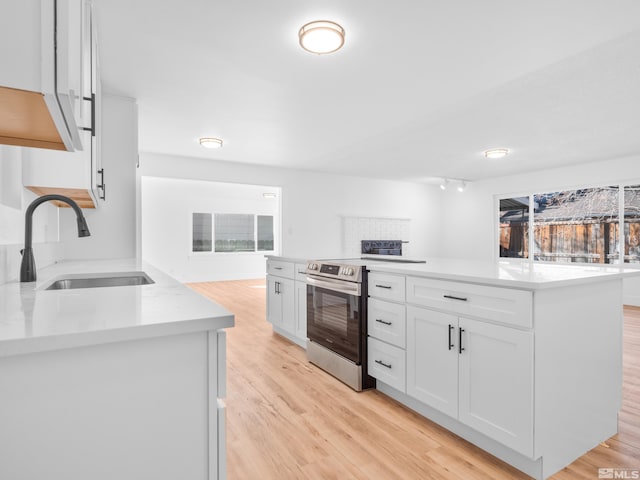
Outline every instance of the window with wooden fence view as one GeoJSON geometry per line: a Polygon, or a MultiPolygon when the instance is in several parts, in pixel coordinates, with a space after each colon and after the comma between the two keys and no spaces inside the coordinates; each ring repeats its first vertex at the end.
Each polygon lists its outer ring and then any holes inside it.
{"type": "Polygon", "coordinates": [[[521,258],[530,258],[530,247],[534,260],[550,262],[581,263],[640,263],[640,184],[626,187],[613,186],[581,189],[533,195],[529,197],[519,197],[500,199],[500,257],[521,258]],[[623,218],[621,223],[620,214],[621,206],[620,195],[624,195],[622,204],[623,218]],[[530,246],[529,231],[533,230],[533,242],[530,246]],[[529,212],[532,199],[533,213],[529,212]]]}

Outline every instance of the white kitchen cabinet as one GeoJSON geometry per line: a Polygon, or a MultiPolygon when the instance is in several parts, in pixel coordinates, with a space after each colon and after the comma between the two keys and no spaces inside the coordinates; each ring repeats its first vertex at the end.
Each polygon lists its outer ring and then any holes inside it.
{"type": "Polygon", "coordinates": [[[533,332],[488,323],[419,307],[407,306],[407,394],[432,407],[437,409],[518,452],[531,457],[533,452],[533,332]]]}
{"type": "Polygon", "coordinates": [[[458,320],[456,316],[412,306],[407,306],[407,394],[453,417],[457,417],[458,411],[458,353],[455,340],[458,320]]]}
{"type": "Polygon", "coordinates": [[[295,305],[294,282],[293,280],[280,277],[267,276],[267,301],[268,321],[275,326],[290,332],[294,330],[295,322],[295,305]]]}
{"type": "Polygon", "coordinates": [[[305,275],[304,270],[307,265],[278,260],[271,259],[267,260],[267,320],[272,324],[274,331],[306,349],[306,312],[307,304],[305,275]]]}
{"type": "Polygon", "coordinates": [[[369,273],[368,278],[367,323],[367,367],[369,375],[401,392],[406,392],[406,354],[405,350],[406,342],[405,281],[405,276],[374,273],[369,273]]]}
{"type": "Polygon", "coordinates": [[[226,476],[224,402],[220,374],[226,360],[219,350],[225,339],[222,331],[197,331],[191,333],[175,334],[124,341],[108,341],[103,344],[76,347],[0,358],[1,393],[0,479],[19,479],[110,480],[114,478],[172,480],[180,478],[203,480],[224,480],[226,476]]]}
{"type": "Polygon", "coordinates": [[[459,318],[459,327],[463,349],[459,356],[459,406],[458,419],[465,424],[528,457],[533,457],[533,332],[520,330],[465,318],[459,318]]]}
{"type": "Polygon", "coordinates": [[[0,57],[3,67],[0,73],[0,142],[13,145],[72,151],[88,148],[82,141],[80,133],[85,124],[83,103],[87,93],[83,88],[83,75],[85,71],[84,38],[86,16],[85,11],[90,2],[83,0],[22,0],[18,2],[4,2],[0,12],[0,57]]]}
{"type": "MultiPolygon", "coordinates": [[[[74,106],[80,124],[85,126],[77,130],[82,148],[72,152],[32,148],[25,149],[23,157],[23,185],[38,195],[53,194],[65,195],[73,199],[83,208],[96,208],[100,199],[105,200],[104,171],[101,164],[101,97],[100,84],[97,67],[97,53],[92,6],[90,0],[76,1],[67,0],[61,4],[73,5],[73,17],[80,16],[82,20],[81,34],[76,40],[80,41],[81,48],[75,46],[82,58],[80,74],[73,75],[81,80],[78,89],[81,93],[80,99],[74,106]]],[[[58,206],[67,207],[65,203],[57,203],[58,206]]]]}

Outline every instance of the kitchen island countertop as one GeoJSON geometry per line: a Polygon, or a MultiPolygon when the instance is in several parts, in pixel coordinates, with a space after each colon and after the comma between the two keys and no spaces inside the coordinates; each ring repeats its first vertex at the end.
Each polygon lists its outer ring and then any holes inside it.
{"type": "Polygon", "coordinates": [[[500,261],[496,262],[484,262],[471,260],[453,259],[427,259],[426,263],[408,264],[404,263],[378,262],[367,263],[367,268],[372,271],[392,273],[437,279],[532,290],[593,283],[633,276],[640,276],[640,269],[634,269],[627,266],[610,265],[606,266],[584,264],[580,265],[548,264],[500,261]]]}
{"type": "Polygon", "coordinates": [[[11,282],[0,286],[0,357],[121,341],[227,328],[234,325],[233,314],[195,292],[149,264],[130,259],[119,260],[65,261],[38,270],[38,281],[27,283],[11,282]],[[145,272],[155,283],[147,285],[57,290],[44,290],[58,276],[89,274],[132,272],[145,272]]]}

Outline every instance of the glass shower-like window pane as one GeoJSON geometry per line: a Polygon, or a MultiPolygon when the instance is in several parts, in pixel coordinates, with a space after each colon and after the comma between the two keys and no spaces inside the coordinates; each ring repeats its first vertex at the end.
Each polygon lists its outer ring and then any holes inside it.
{"type": "Polygon", "coordinates": [[[640,185],[624,186],[624,263],[640,263],[640,185]]]}
{"type": "Polygon", "coordinates": [[[251,252],[255,251],[254,225],[254,215],[250,214],[215,214],[214,221],[215,243],[215,252],[251,252]]]}
{"type": "Polygon", "coordinates": [[[192,252],[212,252],[212,215],[209,213],[192,213],[192,252]]]}
{"type": "Polygon", "coordinates": [[[533,216],[534,226],[535,260],[565,263],[615,263],[619,256],[618,213],[618,202],[619,188],[615,186],[607,187],[590,188],[534,195],[534,211],[533,216]]]}
{"type": "Polygon", "coordinates": [[[499,213],[500,229],[500,257],[505,258],[528,258],[528,233],[529,211],[529,197],[518,197],[516,198],[510,198],[500,199],[499,213]]]}
{"type": "Polygon", "coordinates": [[[257,215],[257,251],[274,251],[274,241],[273,216],[257,215]]]}

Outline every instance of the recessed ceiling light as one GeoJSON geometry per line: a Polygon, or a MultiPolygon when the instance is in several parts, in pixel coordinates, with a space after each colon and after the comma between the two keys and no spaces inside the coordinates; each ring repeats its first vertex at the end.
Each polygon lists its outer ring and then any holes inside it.
{"type": "Polygon", "coordinates": [[[299,31],[299,42],[302,48],[312,53],[321,54],[325,54],[332,53],[340,49],[344,44],[345,32],[343,28],[335,22],[323,20],[308,23],[301,27],[299,31]]]}
{"type": "Polygon", "coordinates": [[[221,148],[223,144],[223,142],[221,139],[212,137],[203,137],[199,139],[199,142],[203,147],[212,149],[217,148],[221,148]]]}
{"type": "Polygon", "coordinates": [[[263,192],[263,197],[266,198],[276,198],[276,193],[270,192],[265,192],[264,194],[263,192]]]}
{"type": "Polygon", "coordinates": [[[485,151],[484,154],[486,158],[490,158],[494,159],[497,158],[501,158],[509,154],[509,150],[505,148],[498,148],[494,149],[490,149],[485,151]]]}

